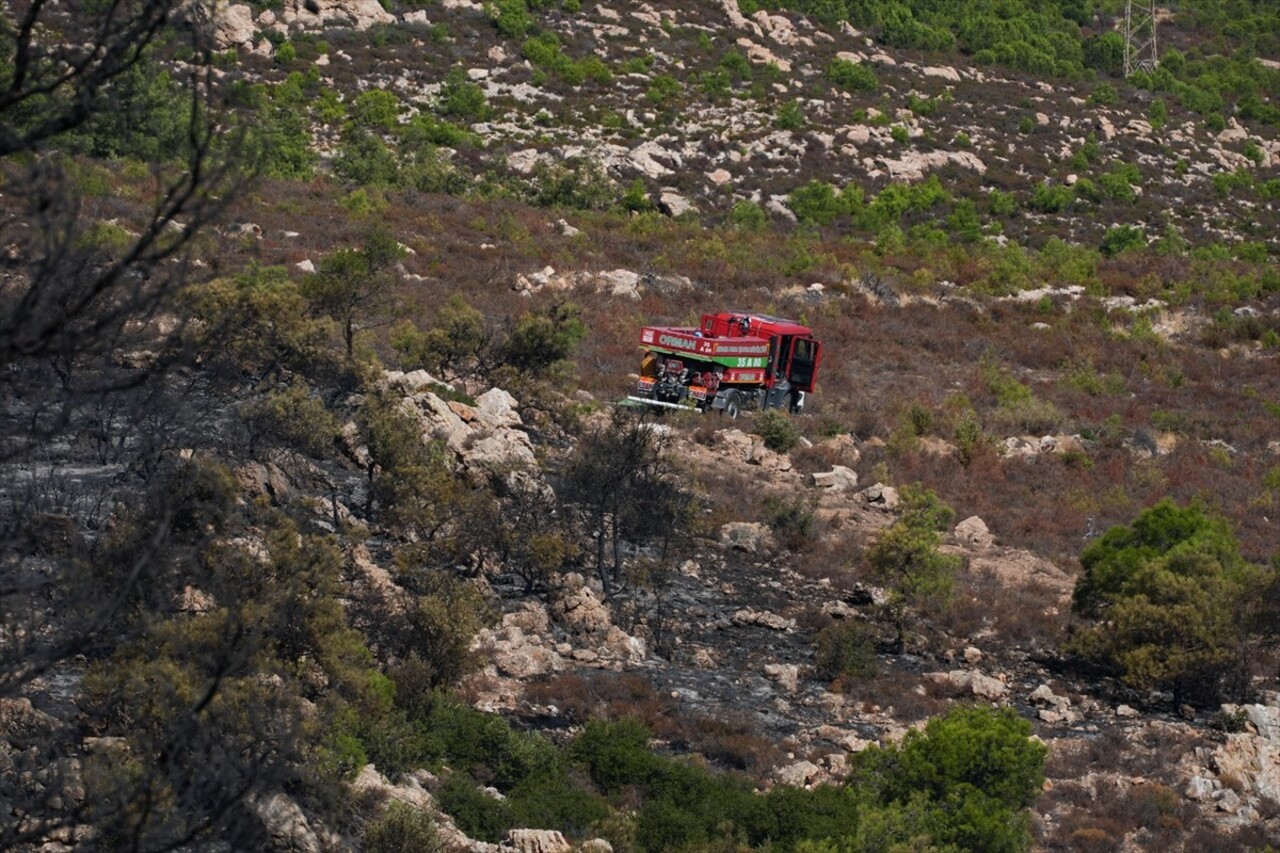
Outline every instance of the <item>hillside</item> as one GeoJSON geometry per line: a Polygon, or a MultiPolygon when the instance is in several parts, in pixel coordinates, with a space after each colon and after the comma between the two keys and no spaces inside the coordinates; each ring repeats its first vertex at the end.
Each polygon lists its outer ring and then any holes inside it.
{"type": "Polygon", "coordinates": [[[0,801],[0,847],[24,850],[1268,850],[1280,845],[1280,576],[1273,516],[1280,515],[1280,8],[1261,0],[1195,0],[1158,9],[1159,67],[1124,77],[1123,5],[1115,2],[665,2],[321,0],[201,4],[149,0],[94,6],[61,1],[12,3],[0,13],[0,801]],[[802,413],[641,412],[618,404],[637,379],[640,328],[733,308],[804,322],[824,344],[820,381],[802,413]]]}

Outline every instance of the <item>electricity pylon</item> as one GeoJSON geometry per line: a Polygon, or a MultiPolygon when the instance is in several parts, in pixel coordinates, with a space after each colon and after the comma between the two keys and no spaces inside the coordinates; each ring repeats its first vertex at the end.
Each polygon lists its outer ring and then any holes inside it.
{"type": "Polygon", "coordinates": [[[1125,12],[1124,33],[1124,73],[1126,77],[1139,70],[1146,71],[1153,71],[1158,65],[1156,26],[1156,2],[1138,2],[1127,0],[1125,12]]]}

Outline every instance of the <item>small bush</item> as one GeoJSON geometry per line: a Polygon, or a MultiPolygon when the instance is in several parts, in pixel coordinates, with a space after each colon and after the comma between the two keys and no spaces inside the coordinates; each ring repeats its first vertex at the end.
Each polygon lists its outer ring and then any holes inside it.
{"type": "Polygon", "coordinates": [[[470,780],[459,774],[453,774],[438,793],[439,808],[452,818],[457,827],[471,837],[496,844],[504,838],[507,831],[513,827],[516,822],[506,801],[496,799],[480,789],[470,780]]]}
{"type": "Polygon", "coordinates": [[[1122,225],[1113,227],[1107,230],[1100,245],[1100,251],[1109,258],[1127,251],[1144,247],[1146,243],[1146,235],[1142,228],[1135,226],[1122,225]]]}
{"type": "Polygon", "coordinates": [[[434,819],[428,813],[399,802],[391,802],[382,815],[365,828],[361,848],[364,853],[439,853],[443,846],[436,832],[434,819]]]}
{"type": "Polygon", "coordinates": [[[793,100],[780,106],[774,116],[773,126],[779,129],[795,131],[803,128],[808,123],[799,101],[793,100]]]}
{"type": "Polygon", "coordinates": [[[771,496],[764,500],[765,519],[783,546],[794,551],[799,550],[810,541],[814,515],[813,508],[801,500],[784,500],[771,496]]]}
{"type": "Polygon", "coordinates": [[[767,216],[763,208],[758,204],[749,200],[742,200],[734,204],[729,215],[729,221],[734,227],[747,231],[759,231],[767,224],[767,216]]]}
{"type": "Polygon", "coordinates": [[[865,65],[841,59],[835,59],[828,66],[825,73],[827,80],[839,88],[852,92],[874,92],[878,87],[878,80],[872,70],[865,65]]]}
{"type": "Polygon", "coordinates": [[[763,439],[765,446],[769,449],[779,453],[785,453],[793,449],[799,444],[801,436],[792,419],[781,411],[776,409],[770,409],[761,413],[755,420],[755,432],[763,439]]]}
{"type": "Polygon", "coordinates": [[[831,681],[844,677],[863,679],[876,676],[877,669],[873,636],[865,625],[854,621],[845,621],[832,624],[818,633],[814,643],[815,659],[815,673],[824,680],[831,681]]]}

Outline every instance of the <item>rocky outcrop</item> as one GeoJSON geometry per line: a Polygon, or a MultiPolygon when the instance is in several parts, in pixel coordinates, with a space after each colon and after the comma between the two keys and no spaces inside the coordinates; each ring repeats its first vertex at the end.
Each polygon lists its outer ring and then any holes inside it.
{"type": "Polygon", "coordinates": [[[945,685],[963,694],[969,694],[978,698],[995,701],[1004,698],[1008,691],[1008,686],[1002,681],[974,670],[957,670],[943,673],[926,673],[925,679],[945,685]]]}
{"type": "Polygon", "coordinates": [[[722,526],[720,530],[720,541],[727,547],[754,555],[763,555],[773,548],[774,544],[772,533],[768,526],[757,522],[730,522],[722,526]]]}
{"type": "Polygon", "coordinates": [[[261,821],[271,840],[273,849],[295,853],[324,853],[325,847],[320,836],[312,826],[307,816],[293,799],[282,792],[277,791],[252,799],[251,805],[255,813],[261,821]]]}
{"type": "Polygon", "coordinates": [[[877,483],[858,493],[864,502],[870,506],[889,511],[896,510],[900,503],[900,498],[896,488],[881,483],[877,483]]]}
{"type": "Polygon", "coordinates": [[[514,829],[508,831],[505,847],[520,853],[571,853],[573,847],[566,840],[561,832],[552,830],[528,829],[514,829]]]}
{"type": "Polygon", "coordinates": [[[552,617],[571,634],[591,636],[604,635],[612,624],[612,617],[608,606],[594,589],[586,584],[581,575],[571,575],[564,578],[559,592],[552,603],[551,612],[552,617]]]}
{"type": "Polygon", "coordinates": [[[856,472],[842,465],[836,465],[828,472],[820,472],[812,474],[812,479],[814,486],[836,493],[851,492],[857,488],[858,478],[856,472]]]}
{"type": "Polygon", "coordinates": [[[1223,706],[1222,713],[1227,716],[1243,715],[1245,731],[1230,734],[1211,756],[1209,766],[1215,775],[1217,784],[1208,795],[1221,807],[1224,799],[1230,804],[1229,795],[1235,793],[1239,799],[1239,807],[1231,810],[1245,818],[1256,816],[1261,800],[1268,800],[1270,811],[1280,806],[1280,705],[1251,704],[1242,706],[1223,706]]]}
{"type": "Polygon", "coordinates": [[[494,475],[528,481],[538,466],[529,435],[523,430],[515,399],[502,389],[491,389],[476,399],[474,406],[454,400],[444,400],[431,389],[443,386],[425,371],[406,373],[388,371],[383,378],[383,387],[403,395],[399,405],[400,411],[416,421],[425,441],[440,440],[452,452],[466,471],[479,481],[494,475]]]}
{"type": "Polygon", "coordinates": [[[952,532],[952,537],[958,543],[973,548],[985,549],[993,546],[996,538],[991,534],[982,519],[977,516],[971,516],[958,523],[952,532]]]}

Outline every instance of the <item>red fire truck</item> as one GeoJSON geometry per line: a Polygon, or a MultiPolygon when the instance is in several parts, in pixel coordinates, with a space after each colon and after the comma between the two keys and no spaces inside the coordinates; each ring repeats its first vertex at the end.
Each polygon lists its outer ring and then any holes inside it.
{"type": "Polygon", "coordinates": [[[682,409],[715,410],[736,418],[742,410],[785,407],[794,414],[802,411],[807,394],[815,389],[823,345],[813,337],[811,329],[790,320],[753,312],[734,311],[703,315],[697,328],[648,326],[641,329],[640,344],[644,350],[640,378],[629,400],[651,406],[682,409]]]}

